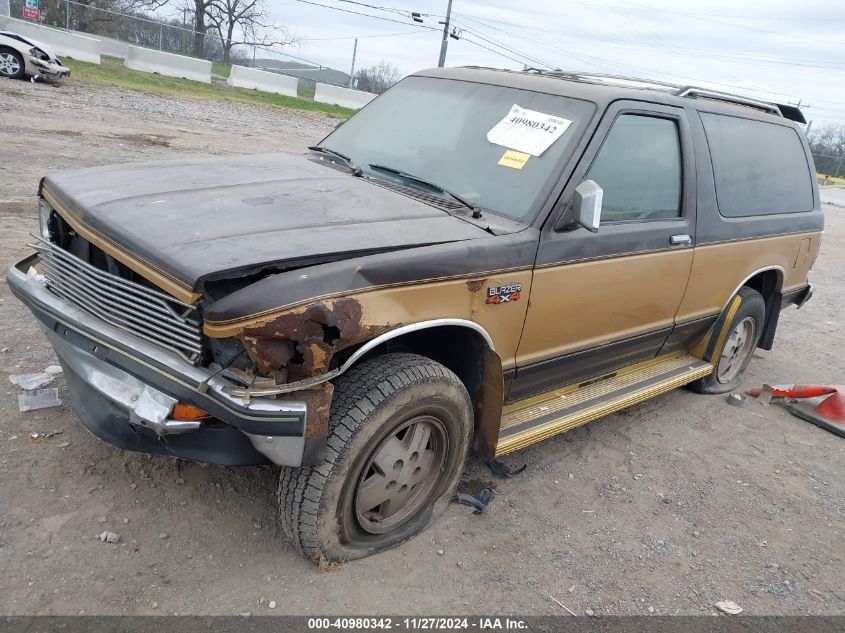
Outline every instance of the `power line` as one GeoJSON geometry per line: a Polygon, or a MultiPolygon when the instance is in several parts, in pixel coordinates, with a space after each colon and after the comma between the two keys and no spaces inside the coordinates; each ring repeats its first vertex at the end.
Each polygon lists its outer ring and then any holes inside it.
{"type": "MultiPolygon", "coordinates": [[[[692,13],[653,7],[629,0],[625,3],[637,7],[641,7],[640,11],[644,10],[653,12],[657,11],[681,15],[707,21],[729,26],[734,28],[743,29],[788,37],[806,41],[806,35],[799,35],[752,26],[734,23],[698,14],[692,13]]],[[[814,41],[836,44],[842,44],[842,42],[814,37],[814,41]]]]}
{"type": "Polygon", "coordinates": [[[351,40],[356,39],[377,38],[410,35],[417,35],[424,34],[419,29],[412,31],[408,31],[396,33],[376,34],[353,36],[328,37],[320,38],[296,38],[300,41],[318,41],[341,40],[351,40]]]}
{"type": "MultiPolygon", "coordinates": [[[[681,79],[687,81],[700,81],[700,79],[693,80],[676,74],[663,72],[651,69],[618,62],[605,58],[587,54],[580,51],[576,53],[551,44],[541,38],[537,37],[537,31],[579,39],[601,39],[599,38],[585,37],[542,28],[534,25],[527,26],[516,23],[512,20],[508,22],[499,21],[492,18],[485,18],[486,20],[499,24],[506,24],[521,30],[529,31],[533,41],[550,49],[556,50],[583,62],[588,59],[593,60],[585,63],[597,63],[604,66],[609,65],[619,68],[627,68],[639,72],[645,72],[669,77],[675,80],[681,79]]],[[[713,84],[731,88],[780,96],[795,99],[799,99],[798,95],[779,92],[759,86],[740,85],[722,82],[708,82],[713,84]]],[[[498,27],[473,17],[464,15],[459,20],[471,20],[493,30],[522,39],[522,36],[498,27]]],[[[824,102],[838,105],[842,102],[820,99],[814,99],[814,101],[824,102]]],[[[627,43],[622,40],[615,40],[623,44],[647,45],[641,42],[631,42],[627,43]]],[[[471,0],[476,5],[483,6],[471,0]]],[[[702,52],[710,52],[702,49],[702,52]]]]}
{"type": "MultiPolygon", "coordinates": [[[[294,0],[297,2],[320,7],[357,15],[367,17],[384,21],[402,24],[408,26],[415,26],[415,24],[394,19],[351,10],[340,7],[322,4],[308,0],[294,0]]],[[[417,28],[433,31],[440,30],[435,28],[419,24],[417,28]]]]}
{"type": "MultiPolygon", "coordinates": [[[[356,0],[335,0],[339,2],[356,5],[377,10],[399,14],[404,15],[408,15],[412,12],[402,9],[370,4],[356,0]]],[[[419,13],[420,16],[431,17],[440,17],[433,14],[425,14],[419,13]]]]}

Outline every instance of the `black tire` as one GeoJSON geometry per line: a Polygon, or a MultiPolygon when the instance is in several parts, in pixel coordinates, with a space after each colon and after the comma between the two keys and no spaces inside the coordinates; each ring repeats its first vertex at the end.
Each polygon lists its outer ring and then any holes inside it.
{"type": "MultiPolygon", "coordinates": [[[[765,320],[765,301],[757,291],[748,287],[742,287],[736,296],[741,301],[730,321],[720,328],[718,322],[712,336],[716,338],[715,344],[707,359],[715,363],[714,372],[689,384],[688,388],[698,393],[707,394],[718,394],[733,391],[739,386],[742,374],[748,365],[759,342],[765,320]],[[753,323],[753,331],[744,338],[742,347],[736,354],[730,355],[733,348],[731,344],[732,337],[737,329],[748,327],[747,323],[753,323]],[[724,331],[721,344],[718,339],[724,331]]],[[[727,306],[732,306],[734,299],[727,306]]]]}
{"type": "MultiPolygon", "coordinates": [[[[473,423],[472,403],[464,386],[454,373],[435,361],[414,354],[398,353],[376,357],[353,367],[336,381],[329,425],[326,461],[312,468],[282,468],[278,493],[281,520],[288,537],[305,556],[317,563],[346,561],[363,557],[395,546],[418,534],[443,512],[460,477],[471,442],[473,423]],[[359,514],[359,488],[366,478],[378,474],[384,480],[393,478],[374,471],[373,459],[383,453],[392,441],[404,441],[403,432],[410,436],[417,419],[434,428],[422,451],[427,462],[434,463],[434,448],[441,450],[440,467],[428,466],[425,472],[432,473],[422,482],[414,483],[398,459],[399,475],[395,475],[405,489],[402,477],[412,486],[407,494],[412,499],[404,506],[415,513],[382,534],[369,531],[381,525],[368,514],[359,514]]],[[[408,460],[417,459],[415,451],[408,460]]]]}
{"type": "Polygon", "coordinates": [[[11,72],[4,63],[2,59],[0,59],[0,76],[15,79],[22,78],[25,73],[25,64],[22,56],[18,51],[5,47],[0,47],[0,55],[5,56],[10,56],[16,64],[17,70],[11,72]]]}

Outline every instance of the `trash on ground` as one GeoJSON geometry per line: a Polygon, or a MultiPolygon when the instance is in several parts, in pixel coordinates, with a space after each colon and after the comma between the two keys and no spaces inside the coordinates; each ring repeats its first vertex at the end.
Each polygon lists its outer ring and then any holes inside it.
{"type": "Polygon", "coordinates": [[[521,473],[527,469],[527,463],[517,469],[512,469],[504,463],[495,459],[489,459],[485,462],[495,477],[500,478],[509,478],[521,473]]]}
{"type": "Polygon", "coordinates": [[[58,388],[48,388],[46,389],[37,389],[23,393],[18,395],[19,410],[22,412],[53,407],[60,406],[62,402],[58,397],[58,388]]]}
{"type": "Polygon", "coordinates": [[[841,386],[806,385],[791,384],[790,385],[765,386],[749,389],[746,393],[765,403],[770,402],[772,398],[783,398],[791,401],[787,408],[791,413],[815,425],[841,437],[845,437],[845,387],[841,386]],[[813,399],[824,398],[816,403],[810,402],[794,402],[800,399],[813,399]]]}
{"type": "Polygon", "coordinates": [[[732,601],[721,601],[714,604],[717,608],[725,613],[732,615],[736,615],[742,612],[743,610],[739,605],[732,601]]]}
{"type": "Polygon", "coordinates": [[[38,373],[18,374],[10,374],[9,379],[11,383],[26,390],[33,390],[44,386],[52,382],[55,378],[55,374],[44,372],[36,372],[38,373]]]}
{"type": "Polygon", "coordinates": [[[561,602],[549,594],[548,597],[558,605],[564,609],[570,614],[576,617],[576,613],[574,612],[561,602]]]}
{"type": "Polygon", "coordinates": [[[96,538],[103,542],[114,543],[118,543],[121,538],[119,534],[109,531],[105,531],[100,534],[96,538]]]}
{"type": "Polygon", "coordinates": [[[745,396],[735,393],[730,393],[726,399],[728,404],[737,407],[745,407],[747,403],[745,396]]]}
{"type": "Polygon", "coordinates": [[[459,493],[455,496],[458,503],[472,507],[474,510],[473,514],[482,514],[485,510],[487,506],[494,497],[494,493],[489,488],[484,488],[476,495],[472,495],[465,493],[459,493]]]}

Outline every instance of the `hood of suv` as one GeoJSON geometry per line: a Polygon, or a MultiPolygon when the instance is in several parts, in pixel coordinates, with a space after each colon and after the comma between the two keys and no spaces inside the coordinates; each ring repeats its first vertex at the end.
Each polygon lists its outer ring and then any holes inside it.
{"type": "Polygon", "coordinates": [[[283,268],[383,251],[464,240],[490,235],[483,230],[427,204],[302,156],[276,154],[218,158],[207,160],[140,163],[63,172],[45,177],[41,193],[61,209],[61,213],[100,239],[103,248],[120,259],[119,251],[127,252],[195,291],[202,279],[244,275],[271,266],[283,268]]]}

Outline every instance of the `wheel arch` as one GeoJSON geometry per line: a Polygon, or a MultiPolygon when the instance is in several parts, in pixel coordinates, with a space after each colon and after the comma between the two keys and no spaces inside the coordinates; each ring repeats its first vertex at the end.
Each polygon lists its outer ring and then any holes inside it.
{"type": "Polygon", "coordinates": [[[740,287],[748,287],[760,293],[765,303],[765,318],[760,338],[757,347],[766,350],[772,350],[775,334],[779,318],[782,299],[782,291],[785,273],[783,268],[779,266],[771,266],[756,271],[747,278],[740,287]]]}
{"type": "Polygon", "coordinates": [[[759,348],[771,350],[780,312],[781,292],[785,274],[784,269],[776,264],[758,269],[747,275],[728,297],[716,321],[699,342],[692,348],[691,353],[695,356],[709,362],[716,350],[719,333],[726,327],[733,315],[732,307],[735,299],[742,288],[747,287],[758,292],[762,295],[765,305],[765,315],[761,336],[758,343],[759,348]]]}
{"type": "Polygon", "coordinates": [[[504,379],[501,359],[496,351],[492,338],[482,326],[470,320],[445,318],[420,322],[403,326],[382,334],[358,346],[339,366],[338,376],[362,360],[390,352],[407,351],[429,358],[443,365],[455,373],[467,389],[474,406],[474,447],[484,457],[492,458],[495,453],[504,394],[504,379]]]}

